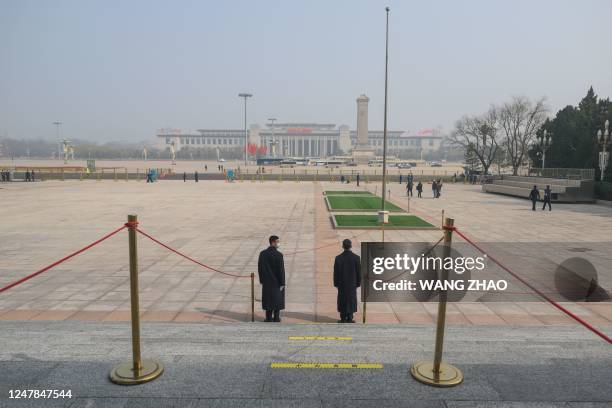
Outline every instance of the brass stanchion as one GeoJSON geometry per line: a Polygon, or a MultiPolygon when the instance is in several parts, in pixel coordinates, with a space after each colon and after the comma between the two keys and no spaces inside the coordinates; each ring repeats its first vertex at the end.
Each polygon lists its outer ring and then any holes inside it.
{"type": "Polygon", "coordinates": [[[138,284],[138,265],[137,250],[136,227],[138,223],[136,215],[128,215],[129,254],[130,260],[130,283],[131,305],[132,347],[132,351],[133,357],[132,362],[121,363],[112,370],[110,374],[111,381],[117,384],[124,385],[132,385],[144,383],[152,380],[160,376],[164,370],[163,364],[152,360],[141,360],[140,339],[139,293],[138,284]]]}
{"type": "Polygon", "coordinates": [[[129,179],[127,166],[125,169],[125,180],[128,181],[129,179]]]}
{"type": "MultiPolygon", "coordinates": [[[[447,290],[442,290],[439,294],[435,349],[433,362],[429,361],[423,361],[414,363],[411,367],[411,374],[417,380],[425,384],[440,387],[450,387],[458,385],[463,381],[463,374],[459,369],[452,365],[442,362],[443,344],[444,338],[446,309],[447,301],[447,290]]],[[[452,228],[454,224],[454,219],[450,218],[446,218],[444,236],[443,260],[450,256],[451,243],[452,237],[452,228]]],[[[448,271],[443,268],[440,279],[446,282],[448,278],[448,271]]]]}
{"type": "Polygon", "coordinates": [[[119,180],[117,179],[117,175],[116,168],[112,169],[114,170],[114,181],[115,181],[119,180]]]}
{"type": "Polygon", "coordinates": [[[255,322],[254,306],[255,302],[254,291],[254,273],[251,273],[251,322],[255,322]]]}
{"type": "Polygon", "coordinates": [[[441,227],[444,228],[444,221],[445,217],[444,216],[444,212],[445,212],[443,208],[441,211],[441,227]]]}

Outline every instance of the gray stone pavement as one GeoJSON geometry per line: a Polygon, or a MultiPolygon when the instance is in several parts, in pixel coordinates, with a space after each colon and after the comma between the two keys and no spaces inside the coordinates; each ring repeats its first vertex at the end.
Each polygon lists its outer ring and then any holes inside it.
{"type": "MultiPolygon", "coordinates": [[[[285,322],[329,322],[337,320],[335,290],[331,284],[331,269],[342,239],[351,236],[359,253],[358,241],[379,241],[381,232],[369,230],[333,230],[321,193],[326,189],[356,189],[356,184],[293,182],[189,182],[163,181],[154,184],[132,181],[47,181],[38,183],[11,183],[0,186],[3,214],[0,236],[0,286],[27,275],[121,225],[128,213],[138,214],[142,229],[190,256],[213,267],[246,277],[236,278],[219,275],[191,263],[139,236],[142,320],[147,321],[208,322],[250,320],[250,273],[256,272],[257,253],[267,245],[266,238],[273,233],[281,235],[288,279],[285,322]]],[[[563,242],[578,251],[586,250],[601,270],[599,284],[608,290],[612,289],[611,254],[605,245],[612,238],[612,208],[593,205],[555,205],[552,212],[532,212],[526,200],[482,193],[479,186],[445,183],[441,199],[432,200],[428,184],[423,199],[411,199],[411,211],[437,225],[441,223],[441,211],[455,218],[457,227],[479,242],[513,242],[504,249],[524,254],[528,251],[554,259],[557,254],[547,252],[537,242],[563,242]]],[[[129,297],[126,231],[122,232],[101,245],[34,279],[0,295],[0,320],[129,320],[129,297]]],[[[447,317],[450,324],[521,325],[575,324],[552,306],[540,302],[522,303],[451,303],[447,317]]],[[[378,304],[368,307],[368,322],[383,323],[433,324],[436,317],[436,304],[378,304]]],[[[612,320],[610,303],[578,303],[565,305],[597,327],[606,327],[612,320]]],[[[386,231],[386,241],[437,241],[441,231],[394,231],[386,231]]],[[[391,201],[406,207],[405,185],[389,183],[391,201]]],[[[512,267],[521,266],[521,257],[501,256],[512,267]]],[[[380,183],[362,183],[361,188],[380,192],[380,183]]]]}
{"type": "Polygon", "coordinates": [[[130,331],[128,323],[110,322],[44,322],[0,321],[0,407],[365,407],[602,407],[612,405],[612,347],[597,338],[585,339],[580,327],[542,327],[537,330],[521,327],[473,326],[451,327],[447,328],[444,360],[459,367],[465,375],[464,383],[454,388],[442,389],[423,385],[411,378],[409,370],[411,362],[432,359],[434,328],[430,326],[306,324],[210,324],[146,323],[142,327],[143,357],[157,359],[165,364],[166,370],[160,379],[138,386],[117,386],[108,381],[108,373],[116,363],[130,360],[130,331]],[[366,362],[383,364],[383,369],[271,369],[271,362],[366,362]],[[72,389],[73,400],[8,400],[8,389],[72,389]],[[351,341],[290,340],[288,336],[349,336],[351,341]]]}

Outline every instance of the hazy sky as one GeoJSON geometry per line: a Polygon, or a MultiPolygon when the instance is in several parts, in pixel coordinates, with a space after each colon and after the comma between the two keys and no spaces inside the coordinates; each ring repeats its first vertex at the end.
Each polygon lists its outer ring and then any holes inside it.
{"type": "Polygon", "coordinates": [[[385,5],[390,5],[389,129],[414,131],[440,125],[448,130],[461,115],[477,113],[514,95],[547,98],[552,111],[578,102],[591,84],[599,96],[612,96],[612,1],[511,0],[387,1],[228,1],[84,1],[46,1],[0,0],[0,136],[23,138],[55,138],[54,120],[62,120],[65,137],[97,140],[142,140],[154,137],[157,128],[243,128],[243,105],[237,94],[245,90],[255,95],[249,102],[249,123],[265,124],[269,116],[284,121],[312,121],[356,125],[356,99],[362,92],[370,96],[370,129],[383,127],[385,5]]]}

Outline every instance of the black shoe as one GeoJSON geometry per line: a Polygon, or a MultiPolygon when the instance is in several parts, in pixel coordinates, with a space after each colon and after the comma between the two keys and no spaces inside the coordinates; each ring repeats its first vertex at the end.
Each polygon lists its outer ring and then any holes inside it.
{"type": "Polygon", "coordinates": [[[355,320],[350,320],[348,321],[346,322],[348,323],[355,323],[355,320]]]}
{"type": "Polygon", "coordinates": [[[271,319],[266,319],[262,322],[273,322],[273,320],[271,319]]]}
{"type": "Polygon", "coordinates": [[[338,320],[337,323],[345,323],[348,321],[344,320],[338,320]]]}
{"type": "Polygon", "coordinates": [[[280,318],[277,318],[273,319],[273,322],[281,322],[281,319],[280,318]]]}

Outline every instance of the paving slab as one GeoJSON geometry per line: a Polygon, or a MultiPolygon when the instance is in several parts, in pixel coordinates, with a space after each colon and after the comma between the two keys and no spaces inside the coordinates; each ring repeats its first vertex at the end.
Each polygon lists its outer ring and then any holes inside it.
{"type": "Polygon", "coordinates": [[[608,344],[575,326],[562,327],[550,326],[534,330],[517,326],[448,326],[443,360],[459,367],[465,375],[464,383],[456,387],[445,389],[426,386],[414,380],[409,373],[410,363],[432,359],[434,330],[432,326],[391,325],[287,324],[240,323],[226,324],[142,323],[142,351],[144,357],[157,359],[165,365],[165,373],[154,381],[137,386],[119,386],[110,382],[108,375],[114,364],[130,360],[130,328],[128,323],[85,321],[0,321],[0,370],[0,406],[118,407],[193,407],[276,407],[381,407],[465,407],[469,406],[494,407],[601,407],[612,404],[612,388],[608,385],[612,372],[612,350],[608,344]],[[370,362],[383,364],[383,369],[271,369],[271,362],[370,362]],[[72,400],[9,400],[8,389],[71,389],[72,400]],[[289,336],[337,336],[352,337],[351,341],[290,340],[289,336]]]}

